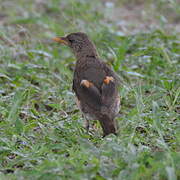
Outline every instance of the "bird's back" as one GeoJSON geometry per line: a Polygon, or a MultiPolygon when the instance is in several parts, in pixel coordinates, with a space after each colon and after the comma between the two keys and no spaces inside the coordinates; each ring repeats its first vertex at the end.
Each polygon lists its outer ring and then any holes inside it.
{"type": "MultiPolygon", "coordinates": [[[[100,113],[102,109],[107,109],[107,111],[111,112],[109,111],[115,112],[111,109],[114,105],[114,101],[118,94],[117,88],[117,84],[115,81],[113,89],[111,88],[113,87],[109,87],[111,90],[106,98],[106,100],[102,101],[102,97],[103,91],[102,93],[103,82],[106,76],[110,76],[114,78],[116,80],[116,78],[112,70],[102,61],[96,58],[86,58],[86,60],[81,62],[82,63],[77,63],[77,65],[74,74],[73,85],[73,89],[81,103],[85,104],[85,106],[90,106],[85,109],[90,108],[93,110],[93,111],[96,110],[100,113]],[[92,83],[97,89],[98,96],[95,96],[96,100],[95,101],[89,92],[89,94],[82,88],[81,83],[82,80],[87,80],[92,83]]],[[[91,111],[90,109],[88,110],[91,111]]]]}

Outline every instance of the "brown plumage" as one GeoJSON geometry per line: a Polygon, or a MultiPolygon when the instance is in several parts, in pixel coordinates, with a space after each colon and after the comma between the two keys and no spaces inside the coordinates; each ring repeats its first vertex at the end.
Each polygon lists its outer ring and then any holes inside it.
{"type": "Polygon", "coordinates": [[[89,127],[89,119],[99,120],[103,130],[104,136],[108,135],[108,134],[112,133],[116,134],[117,126],[116,128],[115,118],[119,111],[120,99],[118,93],[118,80],[117,76],[99,57],[95,47],[93,43],[89,40],[88,36],[84,33],[79,32],[70,34],[65,37],[53,38],[57,42],[62,43],[70,47],[75,55],[77,60],[75,69],[74,73],[73,84],[73,89],[76,95],[77,99],[77,103],[79,107],[85,116],[87,123],[87,130],[89,127]]]}

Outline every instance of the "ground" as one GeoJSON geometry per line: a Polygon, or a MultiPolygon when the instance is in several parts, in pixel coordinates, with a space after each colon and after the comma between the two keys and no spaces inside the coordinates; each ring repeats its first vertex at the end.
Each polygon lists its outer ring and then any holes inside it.
{"type": "Polygon", "coordinates": [[[176,180],[180,179],[180,72],[180,50],[179,46],[180,14],[179,2],[174,0],[150,0],[146,1],[136,0],[91,1],[81,0],[31,0],[27,1],[23,0],[5,1],[0,0],[0,139],[0,179],[4,180],[29,179],[86,179],[103,180],[107,179],[138,180],[176,180]],[[102,59],[114,69],[120,77],[121,83],[119,90],[121,98],[121,109],[117,118],[119,126],[118,136],[112,135],[102,138],[102,132],[98,121],[88,135],[84,126],[84,120],[75,103],[75,98],[72,89],[72,77],[75,64],[75,59],[69,48],[53,43],[52,38],[76,31],[86,32],[97,46],[98,52],[102,59]]]}

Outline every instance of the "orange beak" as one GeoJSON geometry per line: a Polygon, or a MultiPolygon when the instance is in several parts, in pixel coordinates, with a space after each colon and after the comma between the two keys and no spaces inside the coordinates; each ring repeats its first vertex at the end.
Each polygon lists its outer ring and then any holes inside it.
{"type": "Polygon", "coordinates": [[[68,43],[65,37],[56,37],[52,39],[53,41],[63,44],[68,45],[68,43]]]}

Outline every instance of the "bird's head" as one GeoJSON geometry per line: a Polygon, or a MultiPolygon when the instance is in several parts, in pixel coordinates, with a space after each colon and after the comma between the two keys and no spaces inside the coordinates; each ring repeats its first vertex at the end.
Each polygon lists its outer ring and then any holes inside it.
{"type": "Polygon", "coordinates": [[[77,33],[73,33],[66,35],[68,36],[62,37],[57,37],[53,38],[53,40],[61,44],[64,44],[70,47],[76,55],[80,53],[86,54],[93,53],[97,54],[95,48],[94,44],[91,42],[86,34],[81,32],[75,32],[77,33]]]}

